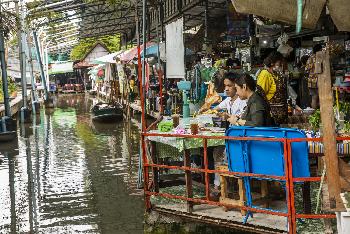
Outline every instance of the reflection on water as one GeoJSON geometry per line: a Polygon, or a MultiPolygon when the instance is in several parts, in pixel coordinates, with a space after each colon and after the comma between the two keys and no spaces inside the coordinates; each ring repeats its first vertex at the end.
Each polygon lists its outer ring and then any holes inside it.
{"type": "Polygon", "coordinates": [[[87,96],[60,96],[56,101],[58,109],[42,111],[39,119],[29,126],[21,126],[17,143],[0,144],[0,157],[3,161],[0,166],[0,233],[143,233],[143,202],[139,192],[136,188],[138,160],[138,145],[139,139],[137,130],[128,123],[104,124],[95,124],[91,122],[89,111],[91,103],[87,96]]]}

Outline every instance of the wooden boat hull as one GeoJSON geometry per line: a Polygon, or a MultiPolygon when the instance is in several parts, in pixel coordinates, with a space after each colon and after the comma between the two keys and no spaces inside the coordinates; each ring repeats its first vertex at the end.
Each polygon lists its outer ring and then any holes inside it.
{"type": "Polygon", "coordinates": [[[13,140],[17,138],[17,132],[15,131],[9,131],[5,132],[0,132],[0,142],[8,142],[13,140]]]}
{"type": "Polygon", "coordinates": [[[107,122],[118,121],[122,119],[122,115],[112,114],[106,114],[102,115],[97,115],[92,117],[92,120],[95,121],[107,122]]]}
{"type": "Polygon", "coordinates": [[[95,90],[90,90],[89,93],[91,95],[96,95],[97,93],[97,91],[95,90]]]}
{"type": "Polygon", "coordinates": [[[99,108],[98,105],[97,105],[92,108],[92,114],[93,112],[92,119],[94,121],[99,121],[110,122],[119,121],[123,119],[123,111],[121,107],[116,106],[104,108],[99,108]]]}

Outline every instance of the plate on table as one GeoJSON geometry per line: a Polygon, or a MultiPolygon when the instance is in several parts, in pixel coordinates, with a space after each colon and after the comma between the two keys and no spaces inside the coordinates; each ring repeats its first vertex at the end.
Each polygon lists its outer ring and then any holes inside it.
{"type": "Polygon", "coordinates": [[[226,131],[226,129],[225,128],[215,127],[211,127],[209,128],[211,132],[220,133],[225,133],[226,131]]]}

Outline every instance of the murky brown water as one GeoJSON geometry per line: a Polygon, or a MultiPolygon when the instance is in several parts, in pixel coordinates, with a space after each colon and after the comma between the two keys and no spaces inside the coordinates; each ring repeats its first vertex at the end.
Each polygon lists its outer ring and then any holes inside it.
{"type": "Polygon", "coordinates": [[[57,108],[51,111],[42,111],[40,117],[37,122],[18,130],[19,135],[17,143],[0,144],[0,158],[2,162],[0,166],[0,233],[143,233],[143,213],[144,209],[142,197],[136,187],[137,178],[139,143],[138,130],[129,123],[124,122],[113,124],[95,124],[91,122],[89,111],[92,101],[86,96],[71,96],[60,96],[57,100],[57,108]]]}

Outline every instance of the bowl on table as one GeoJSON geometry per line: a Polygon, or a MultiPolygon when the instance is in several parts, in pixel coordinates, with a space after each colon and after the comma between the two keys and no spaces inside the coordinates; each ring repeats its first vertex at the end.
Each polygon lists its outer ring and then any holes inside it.
{"type": "Polygon", "coordinates": [[[224,120],[220,117],[212,117],[213,125],[214,127],[225,128],[227,127],[227,121],[224,120]]]}

